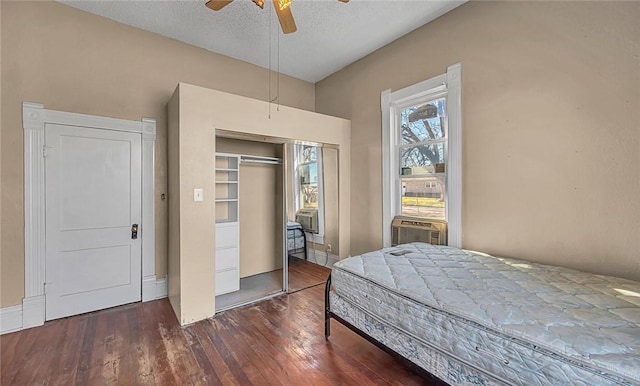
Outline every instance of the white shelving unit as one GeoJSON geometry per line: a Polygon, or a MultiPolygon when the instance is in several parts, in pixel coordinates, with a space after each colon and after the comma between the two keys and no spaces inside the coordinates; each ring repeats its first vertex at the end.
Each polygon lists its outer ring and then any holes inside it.
{"type": "Polygon", "coordinates": [[[215,296],[239,290],[240,282],[239,249],[239,170],[240,156],[234,154],[216,153],[215,175],[216,191],[215,201],[216,213],[215,270],[215,296]]]}

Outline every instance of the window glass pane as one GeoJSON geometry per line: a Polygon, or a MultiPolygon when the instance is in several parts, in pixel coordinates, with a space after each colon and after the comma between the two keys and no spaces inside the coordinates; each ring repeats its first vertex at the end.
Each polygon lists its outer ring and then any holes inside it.
{"type": "Polygon", "coordinates": [[[318,208],[318,185],[301,185],[301,190],[302,208],[318,208]]]}
{"type": "Polygon", "coordinates": [[[444,143],[438,143],[430,145],[421,145],[400,149],[400,157],[401,175],[417,175],[429,173],[444,173],[445,171],[444,143]]]}
{"type": "Polygon", "coordinates": [[[434,219],[445,219],[445,176],[432,176],[434,177],[414,178],[401,178],[401,184],[402,188],[401,197],[401,214],[407,216],[420,217],[434,219]]]}
{"type": "Polygon", "coordinates": [[[318,178],[317,147],[304,145],[299,147],[298,156],[298,181],[300,201],[300,208],[318,208],[318,178]]]}
{"type": "Polygon", "coordinates": [[[446,100],[444,97],[436,100],[404,109],[401,112],[401,144],[419,143],[428,140],[435,140],[444,138],[446,135],[444,127],[446,100]]]}
{"type": "Polygon", "coordinates": [[[302,147],[301,145],[301,150],[299,153],[299,163],[303,163],[316,162],[317,160],[317,147],[313,146],[311,146],[303,145],[302,147]]]}
{"type": "Polygon", "coordinates": [[[317,163],[309,163],[300,165],[299,168],[300,184],[303,185],[312,184],[317,185],[318,182],[317,163]]]}

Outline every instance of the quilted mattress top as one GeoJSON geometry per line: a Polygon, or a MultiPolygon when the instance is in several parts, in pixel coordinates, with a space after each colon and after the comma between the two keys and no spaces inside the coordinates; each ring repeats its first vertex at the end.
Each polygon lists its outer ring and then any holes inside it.
{"type": "Polygon", "coordinates": [[[345,259],[335,264],[333,269],[341,269],[365,278],[413,300],[463,318],[504,334],[521,339],[562,356],[574,359],[640,381],[640,282],[606,276],[590,274],[564,268],[499,257],[443,246],[435,246],[423,243],[412,243],[384,249],[345,259]],[[391,254],[400,251],[407,252],[399,256],[391,254]]]}

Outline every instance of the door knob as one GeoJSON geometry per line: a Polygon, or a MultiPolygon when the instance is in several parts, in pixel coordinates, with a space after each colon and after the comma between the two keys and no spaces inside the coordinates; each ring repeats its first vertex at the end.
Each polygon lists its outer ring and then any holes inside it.
{"type": "Polygon", "coordinates": [[[138,224],[132,224],[131,229],[131,238],[135,240],[136,239],[137,239],[138,228],[138,224]]]}

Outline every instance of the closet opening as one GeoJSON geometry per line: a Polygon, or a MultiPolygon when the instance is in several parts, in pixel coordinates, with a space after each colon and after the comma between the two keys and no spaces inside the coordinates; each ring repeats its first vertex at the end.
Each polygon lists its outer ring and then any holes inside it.
{"type": "Polygon", "coordinates": [[[327,145],[234,133],[216,130],[216,249],[215,253],[216,313],[289,292],[293,292],[324,283],[332,265],[337,260],[338,240],[338,148],[327,145]],[[314,223],[305,222],[304,209],[314,213],[314,223]],[[301,157],[302,151],[315,152],[314,157],[301,157]]]}

